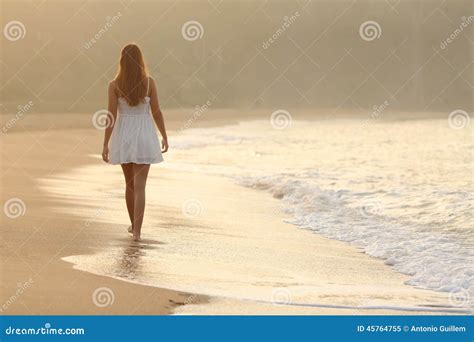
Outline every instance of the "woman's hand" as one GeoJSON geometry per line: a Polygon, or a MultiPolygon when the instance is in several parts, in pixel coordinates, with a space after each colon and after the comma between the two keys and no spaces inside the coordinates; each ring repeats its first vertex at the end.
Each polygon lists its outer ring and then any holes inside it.
{"type": "Polygon", "coordinates": [[[166,153],[167,152],[169,147],[167,137],[166,137],[162,139],[162,153],[166,153]]]}
{"type": "Polygon", "coordinates": [[[108,163],[109,161],[109,150],[108,146],[104,146],[103,148],[102,157],[103,161],[108,163]]]}

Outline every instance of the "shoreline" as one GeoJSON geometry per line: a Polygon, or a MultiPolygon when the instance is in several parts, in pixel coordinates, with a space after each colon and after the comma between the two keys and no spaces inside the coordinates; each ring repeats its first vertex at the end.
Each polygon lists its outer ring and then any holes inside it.
{"type": "MultiPolygon", "coordinates": [[[[342,241],[328,239],[309,230],[301,229],[284,222],[284,216],[275,212],[278,200],[263,192],[242,187],[225,178],[161,169],[158,180],[152,171],[148,188],[150,209],[158,214],[155,221],[149,212],[144,228],[144,252],[136,259],[134,269],[139,269],[132,279],[127,279],[130,270],[116,263],[126,253],[121,244],[105,246],[95,255],[79,254],[63,258],[77,269],[131,282],[190,293],[199,293],[209,297],[209,302],[202,304],[193,302],[174,310],[176,314],[373,314],[419,313],[430,314],[443,313],[458,314],[465,311],[449,305],[446,294],[405,285],[409,276],[397,273],[380,259],[373,258],[342,241]],[[199,205],[199,215],[183,216],[180,209],[191,193],[199,205]],[[230,220],[235,211],[241,213],[237,222],[230,220]],[[154,192],[168,196],[153,196],[154,192]]],[[[108,189],[120,179],[111,173],[106,184],[88,189],[93,195],[90,200],[92,207],[96,207],[102,196],[110,196],[108,189]]],[[[81,189],[91,183],[89,178],[97,174],[99,167],[91,165],[67,176],[74,180],[80,171],[84,178],[74,186],[81,189]]],[[[98,219],[114,220],[119,225],[125,214],[111,204],[109,215],[98,219]]],[[[55,188],[54,182],[44,185],[55,188]]],[[[57,208],[62,211],[68,208],[57,208]]]]}
{"type": "MultiPolygon", "coordinates": [[[[269,120],[273,110],[269,108],[249,111],[242,109],[218,108],[218,109],[211,108],[204,110],[194,108],[165,110],[165,115],[172,129],[178,131],[184,128],[199,128],[236,124],[241,121],[252,120],[269,120]],[[190,127],[185,127],[188,121],[192,122],[190,127]]],[[[42,112],[36,113],[33,106],[31,113],[27,111],[20,115],[13,113],[0,113],[0,126],[6,130],[5,134],[0,129],[0,136],[5,136],[6,134],[19,133],[26,131],[40,131],[52,128],[68,130],[87,129],[92,128],[92,113],[50,113],[42,112]]],[[[289,111],[294,120],[348,120],[357,119],[369,122],[386,121],[413,121],[433,119],[448,120],[448,112],[417,112],[415,117],[411,112],[401,110],[397,111],[388,110],[378,113],[376,117],[370,117],[375,112],[369,111],[351,111],[335,112],[330,109],[309,110],[302,108],[295,108],[289,111]]]]}
{"type": "MultiPolygon", "coordinates": [[[[407,307],[404,297],[423,301],[432,306],[447,304],[447,294],[414,288],[403,283],[408,277],[396,272],[380,260],[367,256],[345,242],[328,239],[314,233],[283,222],[284,215],[274,215],[277,202],[269,194],[231,184],[229,180],[188,174],[188,179],[181,173],[165,169],[155,172],[166,179],[169,192],[177,191],[172,200],[161,198],[153,202],[156,206],[179,213],[183,199],[190,193],[204,199],[203,206],[219,212],[218,217],[206,217],[206,223],[191,221],[190,227],[201,237],[208,231],[217,231],[214,243],[231,245],[235,241],[220,237],[236,236],[240,240],[250,236],[251,241],[268,238],[265,234],[242,228],[228,220],[232,215],[221,202],[231,203],[241,210],[251,210],[244,202],[251,201],[253,219],[241,222],[278,235],[260,249],[266,249],[260,256],[266,258],[281,249],[290,256],[306,257],[297,248],[304,248],[304,254],[316,246],[320,249],[314,258],[303,259],[309,266],[302,280],[298,271],[291,276],[304,284],[289,291],[297,304],[301,297],[309,300],[318,299],[318,306],[284,307],[272,302],[272,289],[288,288],[285,283],[292,266],[290,262],[281,269],[287,275],[258,293],[251,303],[245,302],[245,298],[195,295],[192,288],[168,291],[169,287],[131,283],[125,280],[78,270],[63,260],[79,255],[95,257],[105,248],[100,243],[106,239],[120,243],[125,241],[123,232],[117,229],[117,224],[125,225],[122,221],[110,223],[101,222],[99,227],[84,224],[97,209],[96,198],[82,197],[81,183],[71,186],[78,177],[74,172],[79,167],[84,170],[100,163],[95,156],[103,132],[89,129],[63,132],[38,131],[21,134],[8,134],[3,137],[3,155],[9,164],[19,156],[15,167],[9,165],[2,178],[2,198],[21,197],[27,206],[25,215],[17,219],[9,219],[2,233],[3,260],[2,271],[13,276],[4,285],[1,292],[1,304],[15,291],[15,283],[22,280],[34,267],[40,267],[38,278],[4,313],[19,314],[127,314],[131,302],[140,303],[133,314],[375,314],[393,314],[401,311],[393,311],[386,305],[379,309],[368,309],[394,297],[399,305],[407,307]],[[103,308],[91,304],[91,296],[96,288],[114,288],[114,304],[103,308]],[[329,274],[342,261],[347,261],[347,271],[358,270],[358,286],[346,284],[347,279],[329,274]],[[55,194],[40,188],[39,195],[28,190],[37,187],[39,178],[52,180],[61,190],[55,194]],[[27,137],[37,139],[37,151],[22,149],[22,141],[27,137]],[[389,286],[385,294],[380,294],[379,300],[366,302],[368,290],[377,293],[384,285],[389,286]],[[311,263],[317,263],[319,274],[331,279],[319,282],[311,276],[316,270],[311,263]],[[354,307],[346,310],[330,306],[335,299],[354,307]],[[218,194],[237,192],[241,198],[241,203],[218,194]],[[39,161],[45,158],[59,162],[54,165],[45,167],[39,161]],[[18,173],[27,177],[24,183],[15,182],[18,173]],[[262,295],[269,300],[259,304],[255,299],[262,295]],[[354,297],[365,305],[355,309],[354,297]],[[369,288],[375,280],[380,281],[381,286],[369,288]],[[44,256],[49,256],[48,264],[44,267],[44,256]],[[48,213],[55,222],[49,226],[48,213]],[[63,279],[72,279],[65,288],[63,279]],[[76,298],[70,298],[72,288],[76,298]],[[221,222],[229,223],[223,228],[221,222]],[[312,294],[316,288],[321,292],[312,294]],[[205,189],[197,184],[206,184],[205,189]],[[309,283],[313,288],[305,288],[309,283]],[[79,202],[71,201],[71,197],[79,202]]],[[[101,165],[101,170],[109,175],[111,182],[121,182],[121,170],[106,168],[101,165]]],[[[270,277],[265,269],[275,261],[270,258],[252,275],[270,277]]],[[[181,227],[182,219],[172,215],[167,217],[171,228],[181,227]]],[[[248,246],[242,245],[238,255],[246,255],[248,246]]],[[[174,241],[182,241],[183,237],[176,234],[174,241]]],[[[113,201],[124,207],[123,199],[113,201]]],[[[170,122],[170,127],[176,129],[177,122],[170,122]]],[[[121,208],[121,220],[127,212],[121,208]]],[[[242,265],[237,268],[247,276],[242,265]]],[[[102,183],[98,191],[106,189],[102,183]]],[[[211,125],[217,122],[206,122],[211,125]]]]}
{"type": "MultiPolygon", "coordinates": [[[[85,163],[90,163],[87,151],[95,151],[101,146],[100,141],[101,131],[91,130],[75,130],[73,134],[64,134],[64,130],[54,131],[54,122],[47,122],[42,125],[49,128],[32,132],[26,131],[22,133],[8,134],[2,136],[2,190],[1,194],[3,203],[12,198],[20,198],[24,204],[24,214],[13,219],[3,215],[0,240],[2,262],[1,267],[2,273],[7,275],[0,284],[0,314],[21,315],[39,314],[44,315],[65,314],[69,315],[80,314],[104,315],[119,314],[171,314],[173,308],[184,304],[191,294],[141,285],[130,285],[118,280],[79,271],[73,268],[60,258],[79,252],[95,253],[100,243],[93,236],[98,232],[84,227],[84,222],[68,215],[56,215],[51,209],[59,203],[57,198],[38,188],[38,179],[46,177],[54,178],[58,171],[64,172],[85,163]],[[113,289],[112,304],[104,306],[94,303],[94,291],[102,288],[113,289]],[[44,162],[44,159],[51,160],[50,164],[44,162]],[[32,140],[37,142],[31,145],[32,140]]],[[[205,296],[196,296],[195,301],[206,301],[205,296]]]]}

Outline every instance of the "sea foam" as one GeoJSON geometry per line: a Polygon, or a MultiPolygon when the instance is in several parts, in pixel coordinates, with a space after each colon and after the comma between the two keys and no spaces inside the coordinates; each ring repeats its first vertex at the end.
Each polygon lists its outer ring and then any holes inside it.
{"type": "Polygon", "coordinates": [[[371,193],[355,193],[345,190],[325,190],[305,179],[301,180],[286,176],[261,176],[259,177],[239,177],[238,181],[240,185],[270,192],[273,196],[282,200],[284,204],[284,211],[292,217],[287,221],[301,228],[309,229],[329,238],[348,242],[360,248],[369,255],[384,259],[387,265],[393,266],[395,270],[411,276],[408,284],[427,289],[451,292],[461,304],[471,306],[474,295],[474,267],[466,262],[474,259],[474,251],[453,235],[436,232],[421,225],[417,225],[384,216],[381,212],[369,212],[357,203],[370,203],[371,193]],[[365,197],[364,201],[359,197],[365,197]]]}

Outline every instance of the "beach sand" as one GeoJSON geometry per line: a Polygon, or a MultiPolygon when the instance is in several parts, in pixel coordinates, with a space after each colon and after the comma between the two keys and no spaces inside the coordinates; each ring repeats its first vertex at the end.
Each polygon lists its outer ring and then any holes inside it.
{"type": "MultiPolygon", "coordinates": [[[[328,239],[284,222],[285,216],[278,209],[278,200],[265,193],[235,185],[232,180],[173,169],[172,151],[166,156],[167,164],[152,167],[147,188],[147,208],[143,230],[144,243],[137,247],[131,243],[125,230],[128,218],[121,195],[123,184],[120,167],[106,165],[99,158],[103,132],[87,126],[87,120],[80,116],[85,128],[56,127],[53,115],[33,118],[22,118],[15,129],[2,136],[1,165],[2,204],[12,198],[20,198],[25,204],[25,214],[17,218],[2,217],[0,240],[2,278],[0,292],[0,302],[4,314],[330,314],[412,314],[429,313],[432,308],[449,305],[447,294],[419,289],[404,284],[409,277],[395,272],[381,260],[370,257],[346,243],[328,239]],[[112,289],[112,299],[104,307],[94,304],[94,291],[102,288],[112,289]],[[137,250],[139,268],[130,264],[130,250],[137,250]],[[190,200],[195,201],[190,213],[184,214],[183,204],[190,200]],[[21,284],[31,282],[26,288],[21,284]],[[136,274],[124,274],[127,270],[136,274]]],[[[179,124],[169,121],[170,140],[179,124]]],[[[200,125],[219,125],[219,121],[200,120],[200,125]]]]}
{"type": "MultiPolygon", "coordinates": [[[[3,215],[0,236],[1,266],[0,311],[4,314],[169,314],[173,307],[182,303],[189,295],[175,291],[146,286],[128,284],[120,281],[75,270],[67,263],[61,260],[62,257],[79,253],[93,253],[103,242],[103,231],[92,227],[84,227],[84,221],[72,215],[57,215],[50,210],[62,199],[49,196],[38,189],[38,180],[42,178],[54,177],[55,173],[62,172],[89,162],[88,153],[92,151],[96,152],[100,143],[99,134],[92,140],[93,130],[74,130],[56,129],[54,125],[54,116],[31,117],[35,130],[26,130],[18,129],[1,137],[1,190],[2,205],[10,198],[20,198],[25,204],[25,214],[17,218],[9,218],[3,215]],[[93,292],[100,287],[114,288],[113,306],[97,307],[93,301],[93,292]]],[[[25,117],[26,125],[31,124],[25,117]]],[[[121,236],[123,232],[117,232],[117,236],[121,236]]]]}

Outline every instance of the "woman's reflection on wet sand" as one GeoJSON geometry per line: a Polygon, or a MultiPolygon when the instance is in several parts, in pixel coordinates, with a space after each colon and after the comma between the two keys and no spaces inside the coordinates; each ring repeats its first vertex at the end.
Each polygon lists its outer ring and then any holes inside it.
{"type": "Polygon", "coordinates": [[[115,276],[131,280],[135,279],[143,274],[145,265],[149,250],[155,249],[161,242],[156,240],[146,239],[141,242],[127,241],[119,249],[117,253],[117,263],[114,272],[115,276]]]}
{"type": "Polygon", "coordinates": [[[139,243],[131,242],[121,250],[121,254],[118,260],[116,272],[116,276],[128,279],[134,279],[141,274],[142,268],[142,260],[146,253],[144,249],[139,243]]]}

